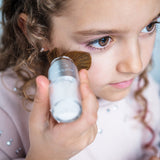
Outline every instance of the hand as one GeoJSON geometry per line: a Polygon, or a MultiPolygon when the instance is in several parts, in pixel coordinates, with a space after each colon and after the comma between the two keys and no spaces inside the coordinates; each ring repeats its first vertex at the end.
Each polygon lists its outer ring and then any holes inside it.
{"type": "Polygon", "coordinates": [[[159,158],[154,156],[153,157],[152,156],[150,160],[160,160],[160,156],[159,158]]]}
{"type": "Polygon", "coordinates": [[[37,77],[36,81],[37,85],[37,90],[33,104],[33,108],[31,112],[29,124],[30,144],[30,148],[26,158],[26,160],[38,160],[42,159],[49,160],[66,160],[78,153],[87,146],[94,141],[97,132],[97,128],[96,124],[97,116],[98,104],[97,100],[95,96],[90,89],[86,70],[81,70],[79,74],[80,74],[80,88],[82,100],[82,114],[79,119],[73,122],[69,123],[57,123],[53,118],[50,113],[49,109],[49,93],[48,89],[49,83],[48,79],[46,77],[42,76],[37,77]]]}

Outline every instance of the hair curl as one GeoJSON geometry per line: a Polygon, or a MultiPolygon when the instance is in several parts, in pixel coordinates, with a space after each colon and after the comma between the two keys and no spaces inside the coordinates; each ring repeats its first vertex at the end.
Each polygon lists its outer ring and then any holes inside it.
{"type": "Polygon", "coordinates": [[[14,69],[18,75],[24,83],[20,89],[21,93],[25,98],[29,100],[33,100],[33,96],[28,96],[24,91],[29,88],[29,85],[32,85],[37,75],[46,75],[48,67],[48,61],[45,52],[40,53],[41,48],[44,41],[50,41],[50,35],[52,27],[51,19],[51,15],[60,16],[65,8],[65,4],[63,0],[46,0],[48,1],[40,0],[4,0],[2,6],[2,21],[3,33],[1,41],[0,56],[0,70],[3,71],[7,68],[14,66],[14,69]],[[27,16],[27,21],[25,25],[25,30],[26,34],[25,36],[18,24],[19,15],[24,12],[27,16]]]}
{"type": "MultiPolygon", "coordinates": [[[[3,0],[2,11],[2,21],[3,33],[1,41],[0,54],[0,71],[5,71],[8,67],[13,67],[19,78],[23,81],[23,85],[19,88],[20,94],[24,96],[28,100],[33,101],[34,96],[28,94],[27,91],[32,85],[35,85],[35,78],[39,75],[47,75],[48,65],[48,61],[45,52],[40,52],[42,45],[44,41],[50,41],[51,37],[50,36],[51,30],[54,27],[51,22],[51,15],[60,16],[63,12],[66,5],[66,1],[62,0],[3,0]],[[21,13],[25,13],[27,16],[27,21],[25,26],[26,34],[25,36],[23,32],[20,28],[18,24],[18,20],[21,13]]],[[[147,74],[146,76],[146,70],[140,75],[139,82],[144,81],[144,85],[140,87],[135,93],[135,98],[143,107],[142,111],[139,116],[143,125],[152,133],[153,137],[150,142],[145,145],[145,149],[151,147],[155,136],[154,132],[150,126],[146,122],[146,116],[148,108],[147,101],[143,96],[142,93],[148,85],[147,74]]]]}
{"type": "MultiPolygon", "coordinates": [[[[147,87],[149,83],[147,76],[147,69],[142,72],[143,73],[139,76],[138,85],[138,89],[135,91],[134,96],[137,101],[141,107],[140,110],[140,112],[137,117],[138,119],[139,117],[140,121],[146,129],[150,132],[152,136],[151,140],[142,146],[144,148],[142,149],[151,150],[155,156],[158,152],[156,148],[153,146],[152,145],[155,138],[155,133],[154,131],[149,125],[146,121],[146,117],[148,112],[148,104],[147,99],[143,96],[143,92],[147,87]],[[143,85],[140,84],[144,83],[143,84],[143,85]]],[[[152,160],[153,157],[151,157],[150,160],[152,160]]]]}

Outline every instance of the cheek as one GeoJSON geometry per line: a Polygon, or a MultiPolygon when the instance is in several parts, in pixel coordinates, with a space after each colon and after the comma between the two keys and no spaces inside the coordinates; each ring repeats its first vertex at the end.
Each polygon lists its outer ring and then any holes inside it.
{"type": "Polygon", "coordinates": [[[111,67],[110,63],[107,59],[109,58],[104,56],[95,57],[97,56],[93,57],[92,58],[92,63],[90,68],[88,72],[88,74],[91,86],[95,87],[93,88],[98,87],[104,85],[110,81],[111,77],[111,68],[113,73],[113,67],[111,67]]]}
{"type": "Polygon", "coordinates": [[[152,50],[149,51],[149,50],[145,52],[146,53],[142,55],[143,63],[143,68],[146,68],[150,61],[152,56],[152,50]]]}
{"type": "Polygon", "coordinates": [[[142,54],[142,59],[144,68],[148,65],[151,59],[153,51],[155,39],[155,36],[152,37],[152,38],[147,41],[147,42],[142,44],[141,52],[142,54]]]}
{"type": "Polygon", "coordinates": [[[89,70],[88,71],[88,75],[91,87],[92,86],[94,86],[100,83],[102,83],[101,78],[102,76],[101,65],[96,64],[98,63],[93,63],[92,61],[92,64],[89,70]]]}

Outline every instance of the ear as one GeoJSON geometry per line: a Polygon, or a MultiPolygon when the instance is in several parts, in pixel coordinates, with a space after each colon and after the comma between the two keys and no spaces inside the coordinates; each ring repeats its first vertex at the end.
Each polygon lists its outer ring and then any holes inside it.
{"type": "MultiPolygon", "coordinates": [[[[21,13],[18,18],[18,25],[19,27],[26,37],[27,38],[26,26],[28,17],[25,13],[21,13]]],[[[44,52],[49,50],[48,47],[47,41],[43,41],[42,43],[42,47],[40,51],[40,52],[44,52]]]]}
{"type": "Polygon", "coordinates": [[[26,14],[22,13],[21,13],[18,18],[18,25],[19,27],[26,36],[26,28],[27,18],[28,18],[26,14]]]}

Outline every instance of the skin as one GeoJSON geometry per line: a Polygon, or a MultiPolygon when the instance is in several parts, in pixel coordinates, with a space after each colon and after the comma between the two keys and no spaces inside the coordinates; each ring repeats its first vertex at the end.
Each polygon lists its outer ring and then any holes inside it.
{"type": "Polygon", "coordinates": [[[89,77],[90,85],[93,91],[96,96],[110,101],[114,101],[119,100],[123,98],[129,93],[131,86],[124,88],[118,89],[110,85],[110,83],[114,83],[121,82],[133,79],[139,75],[144,69],[148,64],[151,58],[155,37],[155,32],[152,34],[142,33],[142,29],[151,23],[153,18],[155,18],[159,12],[160,4],[159,0],[154,0],[154,3],[150,0],[146,0],[138,1],[131,2],[131,0],[125,0],[119,4],[116,0],[107,1],[103,0],[99,1],[97,0],[93,0],[91,5],[89,0],[78,1],[72,0],[70,6],[67,11],[68,14],[60,17],[53,18],[54,22],[54,30],[51,35],[52,39],[50,50],[54,46],[64,48],[68,50],[79,50],[86,51],[90,53],[92,58],[92,65],[88,73],[89,77]],[[86,42],[91,40],[99,39],[106,36],[110,36],[113,40],[105,49],[101,50],[95,50],[86,47],[86,42]],[[106,34],[83,36],[76,32],[87,30],[94,30],[117,30],[117,33],[113,32],[112,34],[106,34]]]}
{"type": "Polygon", "coordinates": [[[37,160],[41,159],[50,160],[67,160],[79,152],[91,143],[92,143],[95,138],[97,132],[97,128],[96,124],[97,116],[98,104],[96,98],[89,88],[89,84],[87,74],[85,70],[81,70],[79,74],[80,78],[80,88],[82,99],[82,106],[83,112],[80,118],[74,122],[63,124],[59,124],[50,116],[49,107],[49,97],[48,93],[49,93],[48,87],[49,83],[48,79],[46,77],[42,76],[37,77],[36,81],[37,87],[37,91],[36,93],[32,111],[30,115],[29,125],[30,147],[27,155],[25,160],[37,160]]]}
{"type": "Polygon", "coordinates": [[[55,47],[72,50],[80,50],[90,52],[92,59],[92,65],[88,72],[85,70],[80,70],[80,89],[82,97],[82,104],[83,112],[80,118],[72,123],[62,124],[58,124],[49,114],[49,101],[48,88],[49,82],[47,78],[43,76],[39,76],[36,80],[37,86],[37,91],[33,105],[33,109],[30,116],[29,126],[30,142],[30,148],[26,160],[37,160],[41,159],[50,160],[66,160],[75,155],[91,143],[92,143],[96,135],[97,131],[96,123],[98,106],[97,97],[103,98],[107,100],[115,101],[124,98],[129,93],[131,86],[120,89],[112,86],[111,83],[122,82],[136,77],[143,71],[150,61],[155,38],[155,32],[149,33],[144,32],[144,28],[151,23],[153,19],[159,14],[160,8],[160,0],[124,0],[120,2],[119,0],[92,0],[92,4],[90,0],[80,0],[82,1],[71,0],[68,8],[66,10],[66,14],[59,17],[53,17],[54,25],[54,30],[51,35],[52,40],[46,48],[52,49],[55,47]],[[104,50],[92,50],[86,47],[86,41],[98,39],[108,35],[104,34],[96,35],[83,36],[76,32],[87,30],[89,29],[104,30],[118,30],[109,35],[113,40],[104,50]]]}

